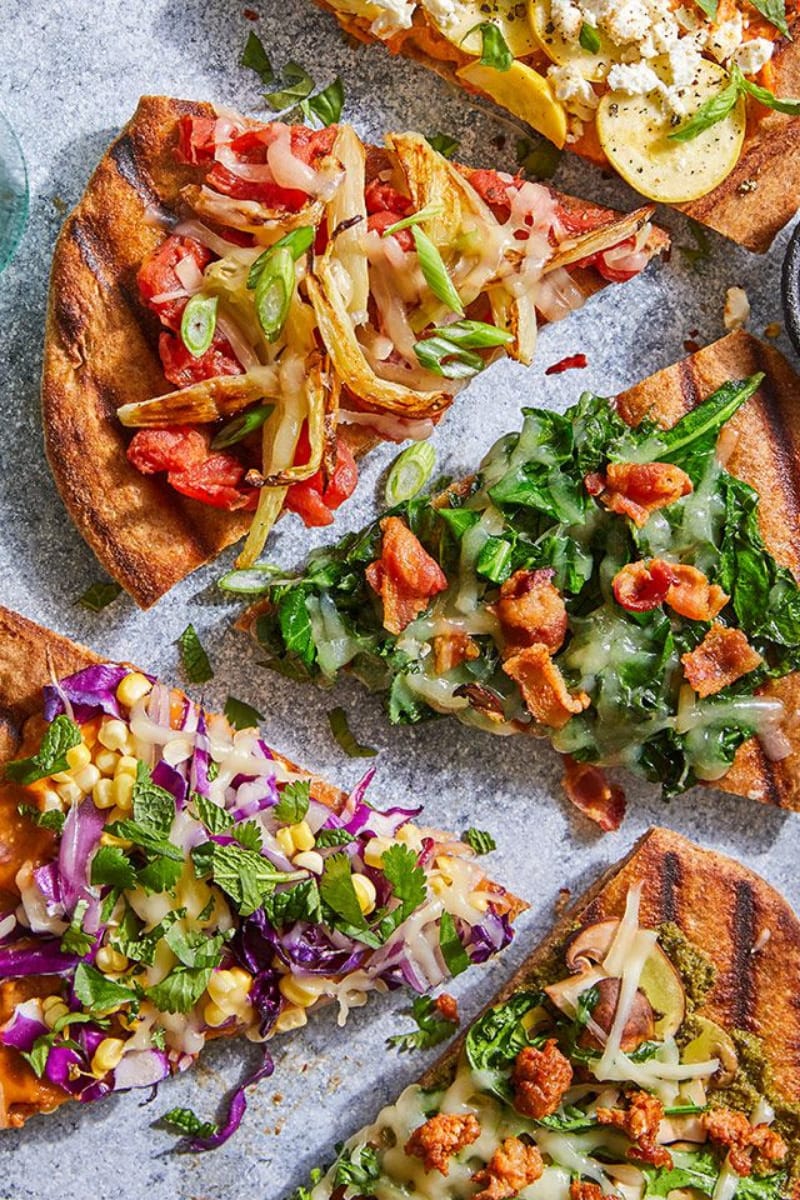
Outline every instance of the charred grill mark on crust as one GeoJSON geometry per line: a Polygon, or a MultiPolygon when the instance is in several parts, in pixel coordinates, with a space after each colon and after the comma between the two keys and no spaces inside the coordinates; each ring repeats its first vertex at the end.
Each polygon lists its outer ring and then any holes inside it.
{"type": "Polygon", "coordinates": [[[73,218],[71,234],[84,262],[100,286],[105,291],[111,290],[113,283],[107,273],[102,244],[93,231],[89,222],[84,220],[80,217],[73,218]]]}
{"type": "Polygon", "coordinates": [[[749,880],[739,880],[735,886],[735,897],[731,921],[732,952],[729,983],[732,1023],[734,1027],[748,1030],[752,1029],[755,1002],[752,949],[756,939],[757,909],[755,893],[749,880]]]}
{"type": "Polygon", "coordinates": [[[678,375],[684,413],[690,411],[700,403],[702,398],[697,386],[693,369],[692,359],[684,359],[678,365],[678,375]]]}
{"type": "Polygon", "coordinates": [[[172,223],[175,218],[174,213],[163,205],[160,197],[153,187],[149,179],[139,167],[133,140],[129,134],[125,134],[112,146],[110,155],[121,177],[137,194],[144,205],[155,211],[160,219],[172,223]]]}
{"type": "Polygon", "coordinates": [[[663,855],[661,868],[660,922],[672,922],[679,923],[679,889],[682,882],[682,871],[679,856],[673,851],[668,851],[663,855]]]}

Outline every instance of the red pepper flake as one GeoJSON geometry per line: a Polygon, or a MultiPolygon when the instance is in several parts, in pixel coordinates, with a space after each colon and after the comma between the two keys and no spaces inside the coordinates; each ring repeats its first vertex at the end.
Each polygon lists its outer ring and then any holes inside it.
{"type": "Polygon", "coordinates": [[[245,8],[243,11],[243,16],[248,20],[254,22],[260,20],[259,14],[253,9],[249,8],[245,8]]]}
{"type": "Polygon", "coordinates": [[[688,353],[696,353],[701,349],[700,345],[692,339],[688,338],[684,340],[683,345],[684,350],[688,353]]]}
{"type": "Polygon", "coordinates": [[[585,354],[580,353],[574,355],[568,356],[546,368],[544,373],[548,376],[559,374],[571,369],[583,369],[587,367],[588,362],[585,354]]]}

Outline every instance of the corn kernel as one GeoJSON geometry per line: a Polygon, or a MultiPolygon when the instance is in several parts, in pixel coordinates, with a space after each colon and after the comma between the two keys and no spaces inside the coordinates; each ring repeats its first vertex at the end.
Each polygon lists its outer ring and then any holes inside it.
{"type": "Polygon", "coordinates": [[[289,857],[293,855],[295,848],[290,826],[278,829],[275,836],[278,843],[285,854],[289,857]]]}
{"type": "Polygon", "coordinates": [[[48,997],[44,1000],[42,1006],[44,1020],[49,1028],[54,1028],[57,1022],[69,1013],[69,1008],[60,996],[53,995],[48,997]]]}
{"type": "Polygon", "coordinates": [[[101,778],[100,773],[96,766],[91,763],[74,773],[74,782],[80,789],[82,793],[87,794],[91,792],[96,784],[101,778]]]}
{"type": "Polygon", "coordinates": [[[103,776],[114,776],[120,757],[117,752],[102,747],[95,755],[94,761],[96,766],[103,776]]]}
{"type": "Polygon", "coordinates": [[[110,778],[100,778],[92,790],[93,799],[96,807],[103,809],[108,809],[114,807],[115,801],[112,794],[113,782],[110,778]]]}
{"type": "Polygon", "coordinates": [[[70,748],[66,753],[66,759],[70,770],[76,772],[87,766],[91,761],[91,752],[84,742],[70,748]]]}
{"type": "Polygon", "coordinates": [[[122,775],[129,775],[135,779],[137,773],[138,765],[137,759],[130,755],[122,755],[118,760],[115,774],[115,778],[122,775]]]}
{"type": "Polygon", "coordinates": [[[366,845],[364,849],[364,860],[367,865],[373,868],[380,868],[382,865],[383,856],[386,852],[393,844],[397,844],[395,840],[387,837],[373,837],[366,845]]]}
{"type": "Polygon", "coordinates": [[[277,1018],[274,1027],[277,1033],[284,1033],[301,1027],[307,1024],[307,1016],[304,1008],[295,1006],[291,1006],[283,1010],[277,1018]]]}
{"type": "Polygon", "coordinates": [[[129,730],[126,724],[122,720],[112,719],[104,722],[98,734],[98,739],[102,746],[112,751],[122,751],[128,747],[130,739],[129,730]]]}
{"type": "Polygon", "coordinates": [[[135,781],[131,775],[127,774],[117,775],[111,783],[111,792],[115,805],[125,812],[131,811],[132,805],[132,797],[135,781]]]}
{"type": "Polygon", "coordinates": [[[214,1002],[221,1007],[226,1007],[225,1003],[231,995],[240,989],[230,970],[218,970],[212,975],[207,987],[208,992],[214,1002]]]}
{"type": "Polygon", "coordinates": [[[355,872],[352,876],[352,882],[362,913],[366,916],[376,908],[377,894],[375,886],[367,876],[355,872]]]}
{"type": "Polygon", "coordinates": [[[397,840],[413,849],[420,850],[422,847],[422,838],[419,828],[410,823],[407,823],[397,829],[395,836],[397,840]]]}
{"type": "Polygon", "coordinates": [[[290,975],[285,975],[279,981],[279,989],[281,993],[291,1004],[304,1008],[313,1004],[319,997],[319,988],[313,984],[309,986],[290,975]]]}
{"type": "Polygon", "coordinates": [[[292,861],[294,866],[303,869],[308,870],[317,875],[321,875],[324,869],[324,859],[317,851],[311,850],[294,855],[292,861]]]}
{"type": "Polygon", "coordinates": [[[152,689],[152,684],[145,676],[137,672],[131,672],[122,679],[116,690],[116,697],[123,705],[130,707],[138,700],[147,695],[152,689]]]}
{"type": "Polygon", "coordinates": [[[70,806],[78,803],[81,799],[83,794],[80,788],[71,778],[68,782],[60,783],[56,790],[66,805],[70,806]]]}
{"type": "Polygon", "coordinates": [[[104,972],[121,973],[125,971],[129,964],[128,957],[114,947],[109,945],[105,945],[98,950],[96,957],[96,964],[100,971],[104,972]]]}
{"type": "Polygon", "coordinates": [[[480,912],[486,912],[488,908],[490,900],[489,894],[484,891],[472,891],[469,896],[469,903],[480,912]]]}
{"type": "Polygon", "coordinates": [[[63,810],[63,804],[61,796],[54,790],[48,789],[44,794],[42,798],[42,811],[59,811],[63,810]]]}
{"type": "Polygon", "coordinates": [[[98,1046],[91,1061],[91,1071],[99,1079],[117,1067],[124,1053],[125,1043],[121,1038],[105,1038],[98,1046]]]}
{"type": "Polygon", "coordinates": [[[225,1011],[214,1002],[210,1002],[205,1005],[204,1012],[204,1020],[207,1025],[213,1028],[223,1025],[229,1018],[231,1014],[225,1011]]]}
{"type": "Polygon", "coordinates": [[[429,883],[431,890],[435,895],[442,895],[447,889],[449,885],[447,881],[440,876],[436,875],[431,877],[429,883]]]}
{"type": "Polygon", "coordinates": [[[301,852],[310,851],[313,847],[315,843],[315,838],[307,822],[304,820],[290,827],[293,842],[295,850],[301,852]]]}
{"type": "Polygon", "coordinates": [[[249,992],[253,981],[250,973],[243,968],[237,966],[230,969],[230,974],[234,979],[237,989],[245,992],[249,992]]]}

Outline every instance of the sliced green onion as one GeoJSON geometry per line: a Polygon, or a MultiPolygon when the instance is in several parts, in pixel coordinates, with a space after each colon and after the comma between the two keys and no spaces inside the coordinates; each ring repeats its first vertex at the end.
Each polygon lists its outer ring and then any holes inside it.
{"type": "Polygon", "coordinates": [[[435,374],[454,379],[470,377],[485,369],[485,362],[474,350],[508,344],[513,338],[511,334],[493,325],[471,320],[465,320],[443,327],[434,328],[428,337],[416,343],[414,349],[418,360],[422,366],[435,374]]]}
{"type": "Polygon", "coordinates": [[[464,316],[464,310],[459,296],[438,249],[428,236],[419,227],[414,226],[412,230],[420,265],[425,279],[433,294],[443,303],[460,316],[464,316]]]}
{"type": "Polygon", "coordinates": [[[418,494],[432,474],[436,456],[433,446],[428,442],[420,442],[406,448],[395,459],[388,474],[385,491],[385,503],[391,507],[409,500],[418,494]]]}
{"type": "Polygon", "coordinates": [[[270,342],[277,340],[288,316],[296,282],[294,257],[288,247],[273,248],[272,254],[262,270],[257,283],[254,297],[256,314],[260,325],[265,335],[270,342]]]}
{"type": "Polygon", "coordinates": [[[313,244],[317,232],[313,226],[301,226],[285,235],[261,254],[252,264],[248,273],[247,286],[249,290],[255,289],[263,271],[276,251],[285,247],[290,251],[295,261],[299,260],[310,248],[313,244]]]}
{"type": "Polygon", "coordinates": [[[335,707],[328,714],[331,731],[336,741],[349,757],[374,757],[377,753],[376,749],[360,744],[350,730],[346,712],[342,707],[335,707]]]}
{"type": "Polygon", "coordinates": [[[262,426],[274,410],[274,404],[263,404],[244,413],[234,418],[223,426],[210,443],[211,450],[222,450],[242,440],[247,436],[262,426]]]}
{"type": "Polygon", "coordinates": [[[221,590],[235,594],[250,596],[264,594],[274,585],[275,581],[285,574],[283,568],[270,564],[260,564],[251,568],[235,569],[228,572],[218,580],[217,585],[221,590]]]}
{"type": "Polygon", "coordinates": [[[581,46],[587,53],[596,54],[600,49],[600,38],[596,29],[585,21],[581,25],[579,37],[579,42],[581,46]]]}
{"type": "Polygon", "coordinates": [[[398,221],[385,229],[382,233],[381,237],[386,237],[407,228],[413,227],[430,218],[439,215],[442,211],[441,205],[430,205],[398,221]]]}
{"type": "Polygon", "coordinates": [[[441,336],[455,345],[468,349],[490,348],[507,344],[513,340],[513,335],[507,331],[491,324],[474,320],[467,319],[445,326],[436,328],[431,331],[432,336],[441,336]]]}
{"type": "Polygon", "coordinates": [[[476,31],[480,31],[482,39],[482,53],[479,61],[481,65],[491,67],[499,71],[507,71],[511,68],[514,58],[507,44],[500,28],[491,21],[483,21],[471,28],[462,40],[462,43],[476,31]]]}
{"type": "Polygon", "coordinates": [[[212,343],[216,327],[217,318],[218,298],[205,296],[200,293],[191,297],[185,307],[181,322],[181,338],[186,348],[193,357],[199,358],[206,352],[212,343]]]}

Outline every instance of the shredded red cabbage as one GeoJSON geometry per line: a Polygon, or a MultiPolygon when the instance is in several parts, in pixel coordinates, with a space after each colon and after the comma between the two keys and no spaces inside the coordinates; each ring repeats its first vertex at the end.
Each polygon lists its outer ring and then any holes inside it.
{"type": "MultiPolygon", "coordinates": [[[[50,723],[55,717],[67,711],[66,700],[71,708],[74,720],[80,725],[100,713],[119,718],[121,711],[116,696],[116,690],[123,678],[131,672],[128,667],[106,664],[99,664],[87,668],[54,684],[44,686],[44,719],[50,723]]],[[[148,676],[152,683],[155,678],[148,676]]]]}
{"type": "Polygon", "coordinates": [[[188,1149],[195,1151],[204,1151],[214,1149],[225,1143],[239,1128],[247,1107],[246,1088],[259,1082],[273,1073],[274,1063],[268,1051],[264,1050],[261,1065],[236,1088],[230,1097],[225,1121],[214,1134],[206,1137],[192,1137],[188,1143],[188,1149]]]}
{"type": "Polygon", "coordinates": [[[43,974],[64,975],[74,970],[80,960],[76,956],[62,954],[57,938],[39,940],[35,945],[15,943],[10,946],[0,947],[0,979],[43,974]]]}

